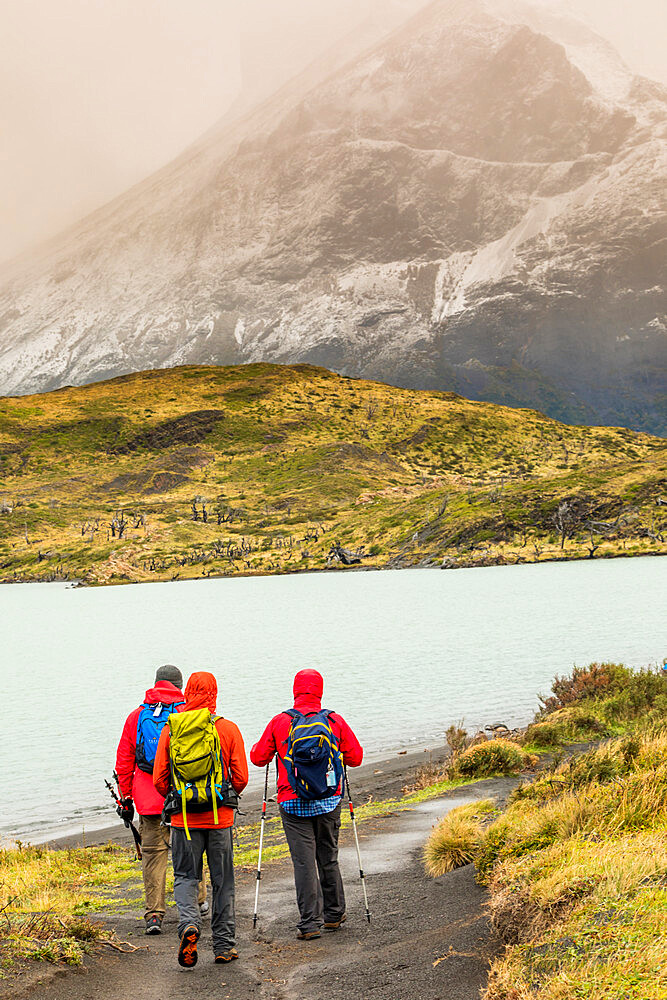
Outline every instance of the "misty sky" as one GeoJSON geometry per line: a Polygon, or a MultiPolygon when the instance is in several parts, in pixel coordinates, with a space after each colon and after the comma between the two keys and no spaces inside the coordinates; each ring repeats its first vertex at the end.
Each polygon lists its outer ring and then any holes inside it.
{"type": "MultiPolygon", "coordinates": [[[[245,103],[271,90],[366,19],[403,16],[425,4],[423,0],[87,0],[0,0],[0,260],[6,259],[43,240],[132,185],[173,157],[224,114],[243,89],[245,103]]],[[[612,41],[632,68],[667,83],[667,62],[663,56],[667,31],[667,4],[658,0],[568,0],[564,4],[612,41]]]]}

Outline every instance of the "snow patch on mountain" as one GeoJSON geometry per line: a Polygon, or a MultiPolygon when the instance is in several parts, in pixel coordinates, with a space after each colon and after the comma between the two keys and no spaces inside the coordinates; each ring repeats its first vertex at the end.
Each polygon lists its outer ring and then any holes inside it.
{"type": "Polygon", "coordinates": [[[432,321],[438,323],[466,309],[466,293],[474,285],[484,282],[499,282],[515,270],[519,257],[519,251],[522,246],[539,235],[546,237],[554,220],[561,214],[586,205],[599,188],[601,179],[595,176],[574,190],[558,196],[537,198],[518,224],[508,231],[504,236],[470,254],[456,254],[441,263],[435,282],[435,293],[432,321]]]}
{"type": "Polygon", "coordinates": [[[526,0],[486,0],[490,12],[505,19],[509,23],[525,23],[534,30],[544,34],[563,45],[569,59],[585,76],[598,95],[613,103],[626,101],[635,76],[611,45],[570,12],[561,0],[543,0],[537,3],[526,0]]]}

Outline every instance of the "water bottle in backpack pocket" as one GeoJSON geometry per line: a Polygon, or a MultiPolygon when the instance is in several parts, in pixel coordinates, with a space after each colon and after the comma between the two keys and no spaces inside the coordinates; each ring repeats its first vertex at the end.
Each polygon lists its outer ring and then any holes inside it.
{"type": "Polygon", "coordinates": [[[146,702],[142,705],[137,724],[135,758],[137,766],[146,773],[153,774],[155,758],[158,744],[162,730],[170,715],[176,711],[178,707],[185,703],[181,702],[164,705],[160,703],[150,704],[146,702]]]}
{"type": "Polygon", "coordinates": [[[304,715],[293,708],[285,711],[292,719],[287,741],[287,750],[283,761],[291,787],[299,797],[305,800],[315,800],[327,798],[337,794],[343,777],[343,763],[337,740],[332,731],[329,719],[331,713],[328,709],[304,715]]]}

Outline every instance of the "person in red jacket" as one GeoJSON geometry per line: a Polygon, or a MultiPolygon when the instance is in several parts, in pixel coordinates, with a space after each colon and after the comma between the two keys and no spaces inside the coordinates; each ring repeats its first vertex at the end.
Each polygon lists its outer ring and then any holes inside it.
{"type": "MultiPolygon", "coordinates": [[[[164,799],[155,789],[152,776],[137,765],[136,752],[138,720],[143,707],[142,704],[128,716],[118,745],[115,768],[118,776],[120,793],[127,815],[132,818],[135,806],[140,818],[139,828],[142,840],[142,867],[145,895],[145,921],[147,934],[159,934],[165,913],[165,887],[170,833],[169,828],[161,825],[161,816],[164,799]]],[[[157,670],[154,687],[146,691],[144,704],[182,706],[185,700],[181,689],[183,682],[180,670],[172,665],[164,665],[157,670]]],[[[203,886],[200,900],[205,907],[206,893],[203,886]]]]}
{"type": "MultiPolygon", "coordinates": [[[[306,801],[293,792],[283,761],[285,756],[292,717],[284,711],[270,721],[259,741],[252,748],[249,759],[258,767],[267,766],[277,755],[277,798],[293,864],[297,899],[300,916],[297,938],[307,940],[320,937],[322,928],[336,931],[346,919],[344,890],[338,863],[338,843],[343,786],[341,782],[335,795],[326,798],[306,801]]],[[[320,672],[306,668],[296,674],[293,685],[294,709],[304,715],[320,712],[324,683],[320,672]]],[[[363,750],[351,728],[339,714],[330,713],[329,722],[345,766],[357,767],[362,763],[363,750]]]]}
{"type": "MultiPolygon", "coordinates": [[[[182,813],[177,812],[172,815],[172,858],[174,873],[174,896],[179,912],[179,964],[187,968],[197,963],[197,944],[201,928],[200,912],[197,903],[197,884],[202,876],[203,856],[206,852],[212,887],[212,906],[211,925],[215,963],[225,963],[239,957],[235,945],[234,880],[232,828],[234,823],[234,809],[219,805],[217,819],[212,810],[186,813],[190,835],[187,839],[182,813]]],[[[240,731],[235,723],[218,716],[214,721],[219,739],[224,772],[230,775],[233,788],[239,795],[248,784],[248,769],[244,744],[240,731]]],[[[217,684],[214,676],[207,672],[198,672],[191,675],[185,690],[184,713],[206,708],[216,716],[217,684]]],[[[170,748],[170,732],[168,724],[161,733],[155,760],[153,779],[158,794],[166,796],[171,789],[170,748]]]]}

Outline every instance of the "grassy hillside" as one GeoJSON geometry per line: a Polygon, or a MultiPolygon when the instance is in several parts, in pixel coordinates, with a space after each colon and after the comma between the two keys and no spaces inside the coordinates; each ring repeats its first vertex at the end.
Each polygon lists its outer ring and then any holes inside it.
{"type": "Polygon", "coordinates": [[[437,876],[474,860],[479,881],[489,885],[491,921],[508,946],[503,956],[493,962],[484,1000],[621,1000],[662,1000],[667,994],[667,901],[664,894],[667,865],[667,683],[655,669],[634,673],[619,665],[595,664],[557,680],[537,722],[525,733],[524,740],[534,738],[540,726],[562,731],[565,718],[604,737],[615,731],[624,735],[554,763],[514,791],[507,811],[499,813],[487,799],[452,810],[433,830],[424,854],[430,872],[437,876]]]}
{"type": "Polygon", "coordinates": [[[664,552],[667,535],[667,442],[628,430],[564,426],[538,413],[468,401],[452,394],[412,391],[346,378],[309,366],[255,365],[234,368],[194,367],[148,372],[37,396],[0,399],[0,580],[79,579],[92,583],[202,577],[209,575],[308,570],[342,563],[329,555],[334,542],[349,551],[362,551],[364,566],[473,565],[566,558],[664,552]]]}

